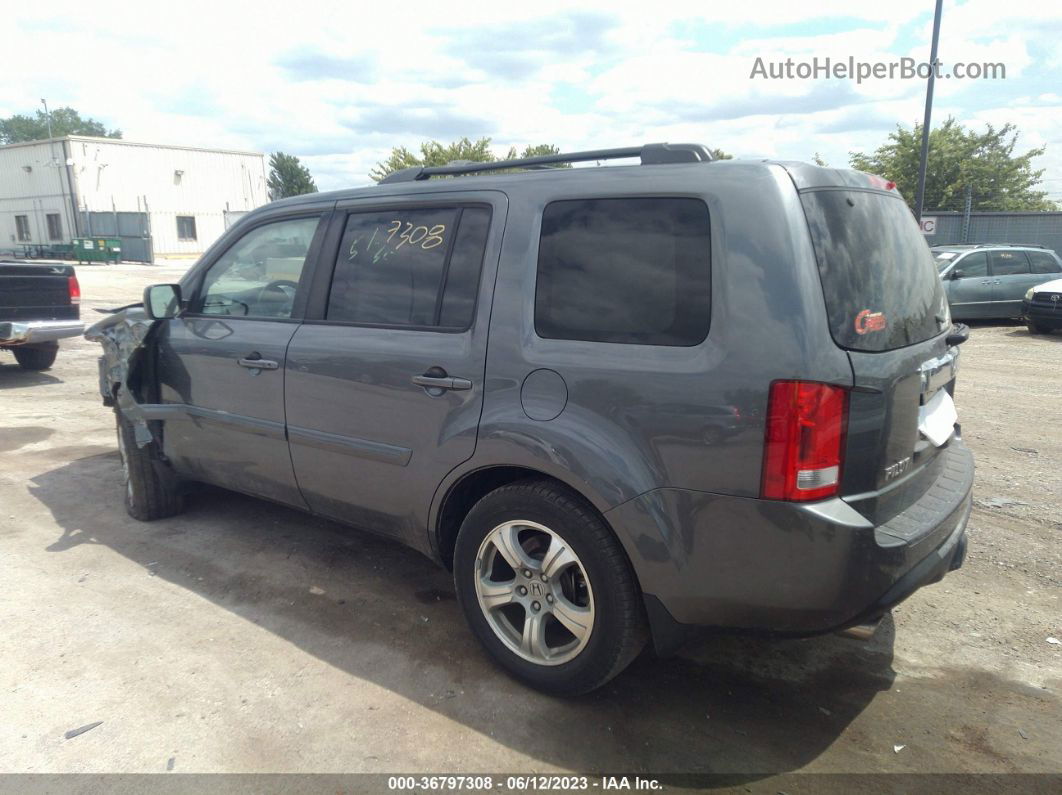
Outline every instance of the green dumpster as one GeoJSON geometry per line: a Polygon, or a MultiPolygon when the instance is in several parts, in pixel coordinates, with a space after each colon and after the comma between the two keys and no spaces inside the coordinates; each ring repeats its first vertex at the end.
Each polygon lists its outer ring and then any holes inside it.
{"type": "Polygon", "coordinates": [[[75,254],[79,263],[106,262],[117,262],[121,260],[121,242],[120,238],[104,237],[87,237],[85,238],[74,238],[72,242],[75,254]]]}

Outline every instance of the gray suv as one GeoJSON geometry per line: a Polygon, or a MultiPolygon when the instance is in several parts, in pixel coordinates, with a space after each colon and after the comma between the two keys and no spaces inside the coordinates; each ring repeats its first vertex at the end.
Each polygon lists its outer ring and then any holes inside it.
{"type": "Polygon", "coordinates": [[[960,436],[952,396],[964,327],[954,327],[931,254],[893,183],[858,172],[784,162],[713,161],[704,146],[658,144],[496,163],[408,169],[368,188],[302,196],[260,207],[227,232],[177,284],[148,287],[143,305],[112,315],[88,332],[105,346],[100,378],[105,403],[116,407],[129,513],[142,520],[172,515],[197,481],[219,485],[395,538],[452,569],[460,604],[475,636],[504,668],[527,683],[554,693],[589,692],[620,672],[650,640],[660,654],[674,650],[695,626],[799,635],[843,631],[866,636],[893,605],[962,564],[975,465],[960,436]],[[634,157],[630,166],[565,168],[555,165],[634,157]]]}
{"type": "Polygon", "coordinates": [[[973,244],[965,245],[933,246],[932,250],[948,297],[953,319],[998,319],[1019,317],[1023,311],[1022,300],[1031,287],[1062,276],[1062,260],[1052,251],[1042,246],[1023,244],[973,244]]]}

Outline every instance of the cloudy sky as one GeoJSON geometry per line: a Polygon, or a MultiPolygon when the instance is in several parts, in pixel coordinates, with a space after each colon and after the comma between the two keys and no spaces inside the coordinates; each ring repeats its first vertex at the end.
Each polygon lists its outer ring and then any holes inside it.
{"type": "MultiPolygon", "coordinates": [[[[918,80],[750,80],[754,61],[821,58],[893,61],[905,55],[928,61],[933,0],[768,0],[631,3],[562,2],[510,3],[375,2],[240,4],[224,2],[120,3],[94,2],[15,4],[5,12],[4,67],[0,74],[0,116],[35,111],[43,95],[53,107],[69,105],[122,130],[130,140],[295,153],[308,164],[322,190],[366,183],[368,170],[397,144],[415,148],[423,139],[491,136],[499,153],[512,144],[555,143],[567,151],[663,140],[703,142],[743,157],[763,156],[808,160],[817,152],[832,165],[847,165],[848,151],[874,149],[895,125],[921,121],[925,84],[918,80]]],[[[1047,144],[1045,188],[1062,200],[1062,7],[1054,0],[946,0],[939,53],[946,69],[956,62],[1003,62],[1006,80],[938,80],[934,121],[953,115],[967,125],[1017,123],[1022,133],[1019,150],[1047,144]]]]}

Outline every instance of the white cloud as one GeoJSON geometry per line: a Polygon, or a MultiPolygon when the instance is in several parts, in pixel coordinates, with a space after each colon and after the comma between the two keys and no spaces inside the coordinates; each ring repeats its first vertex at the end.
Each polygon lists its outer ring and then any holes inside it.
{"type": "MultiPolygon", "coordinates": [[[[816,151],[836,166],[846,164],[848,151],[874,148],[897,122],[908,125],[921,119],[924,85],[918,81],[750,81],[753,58],[822,57],[886,60],[905,55],[927,59],[931,6],[922,0],[854,4],[847,0],[824,0],[813,7],[787,0],[706,5],[702,0],[645,6],[595,0],[578,4],[547,0],[535,4],[410,2],[399,4],[303,3],[250,10],[245,4],[191,1],[175,6],[77,1],[8,9],[4,72],[0,72],[0,116],[34,110],[43,94],[53,106],[70,105],[123,130],[129,139],[289,152],[302,156],[324,189],[365,183],[368,170],[397,144],[415,148],[424,138],[492,134],[498,149],[548,141],[573,150],[664,139],[701,141],[736,153],[807,159],[816,151]]],[[[1043,164],[1062,177],[1062,133],[1058,101],[1049,71],[1060,66],[1055,45],[1062,26],[1050,3],[1030,0],[946,2],[940,54],[946,65],[958,61],[1005,61],[1008,71],[1003,83],[939,80],[936,120],[950,112],[968,123],[1020,123],[1023,145],[1048,144],[1043,164]]]]}

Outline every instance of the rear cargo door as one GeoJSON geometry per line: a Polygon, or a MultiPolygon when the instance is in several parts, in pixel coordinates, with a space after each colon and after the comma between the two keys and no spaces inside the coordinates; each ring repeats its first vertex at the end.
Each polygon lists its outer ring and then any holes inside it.
{"type": "Polygon", "coordinates": [[[845,188],[804,191],[801,196],[816,252],[831,331],[836,344],[848,351],[855,382],[851,397],[842,494],[852,496],[887,490],[881,497],[860,502],[859,508],[875,522],[886,521],[923,495],[937,477],[933,462],[951,438],[955,417],[952,399],[958,351],[947,348],[945,333],[951,325],[947,302],[932,256],[905,202],[894,192],[845,188]]]}

